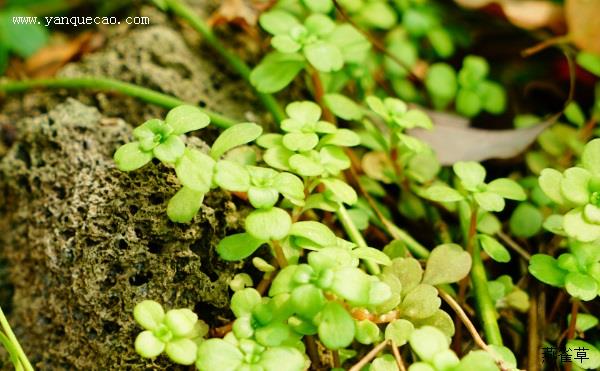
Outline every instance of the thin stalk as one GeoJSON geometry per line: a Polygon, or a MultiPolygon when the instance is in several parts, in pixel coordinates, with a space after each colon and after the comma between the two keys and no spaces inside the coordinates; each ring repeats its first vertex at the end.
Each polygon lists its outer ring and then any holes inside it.
{"type": "Polygon", "coordinates": [[[525,250],[525,249],[520,246],[508,235],[501,231],[497,231],[497,236],[511,248],[527,261],[531,260],[531,254],[525,250]]]}
{"type": "MultiPolygon", "coordinates": [[[[355,243],[359,247],[368,247],[368,246],[361,233],[355,225],[352,220],[345,207],[341,204],[339,204],[339,208],[336,212],[336,214],[351,241],[355,243]]],[[[365,265],[367,269],[370,273],[375,275],[380,273],[380,269],[378,265],[371,262],[365,259],[365,265]]]]}
{"type": "Polygon", "coordinates": [[[11,328],[9,323],[0,307],[0,324],[4,333],[14,347],[14,351],[16,352],[23,367],[27,371],[33,371],[34,369],[28,359],[26,355],[11,328]]]}
{"type": "MultiPolygon", "coordinates": [[[[101,77],[79,77],[73,78],[38,79],[19,81],[6,81],[0,82],[0,92],[12,93],[25,91],[33,88],[72,89],[88,89],[114,91],[134,97],[151,104],[170,109],[186,103],[186,102],[175,97],[129,83],[113,79],[101,77]]],[[[227,128],[236,124],[237,122],[222,115],[200,108],[205,113],[210,117],[212,123],[217,126],[223,128],[227,128]]]]}
{"type": "Polygon", "coordinates": [[[476,305],[478,310],[478,314],[481,319],[486,337],[489,344],[502,346],[503,342],[497,320],[497,315],[495,307],[488,290],[488,283],[486,273],[481,256],[479,244],[474,242],[473,247],[472,266],[471,275],[475,296],[476,305]]]}
{"type": "Polygon", "coordinates": [[[282,248],[279,242],[275,240],[271,242],[271,244],[275,253],[275,256],[277,260],[278,264],[281,269],[285,268],[288,264],[287,258],[286,258],[282,248]]]}
{"type": "Polygon", "coordinates": [[[390,340],[385,340],[376,346],[368,353],[358,362],[348,370],[351,371],[358,371],[360,370],[368,363],[381,351],[388,345],[389,341],[390,340]]]}
{"type": "MultiPolygon", "coordinates": [[[[567,334],[567,342],[572,339],[573,339],[575,335],[576,323],[579,306],[579,299],[573,298],[572,301],[571,312],[571,316],[567,334]]],[[[565,370],[567,371],[571,371],[572,367],[571,363],[567,362],[566,364],[565,362],[565,370]]]]}
{"type": "MultiPolygon", "coordinates": [[[[206,42],[224,58],[235,71],[245,80],[249,82],[250,78],[251,70],[248,65],[235,54],[225,48],[205,22],[190,8],[180,0],[164,0],[167,6],[173,13],[187,21],[193,29],[200,33],[206,42]]],[[[258,96],[265,108],[270,112],[277,123],[279,123],[285,118],[285,114],[274,97],[272,95],[259,92],[255,89],[258,96]]]]}
{"type": "Polygon", "coordinates": [[[394,357],[399,370],[402,371],[406,371],[406,367],[405,366],[401,355],[398,348],[397,344],[392,340],[391,346],[394,357]]]}
{"type": "Polygon", "coordinates": [[[537,294],[538,288],[534,285],[530,301],[530,307],[528,313],[528,360],[527,358],[528,369],[535,370],[540,364],[539,356],[540,350],[539,328],[537,312],[538,308],[537,294]]]}

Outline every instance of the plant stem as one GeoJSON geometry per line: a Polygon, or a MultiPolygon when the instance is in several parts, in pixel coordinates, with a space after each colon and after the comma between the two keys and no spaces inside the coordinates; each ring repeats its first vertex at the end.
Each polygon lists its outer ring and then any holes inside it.
{"type": "MultiPolygon", "coordinates": [[[[219,40],[205,22],[189,7],[179,0],[164,0],[167,6],[173,13],[187,21],[191,27],[201,34],[206,42],[223,57],[236,72],[244,79],[249,82],[250,78],[251,70],[247,64],[236,55],[224,47],[219,40]]],[[[285,114],[274,97],[272,95],[259,92],[255,89],[258,96],[265,108],[270,112],[277,123],[279,123],[285,118],[285,114]]]]}
{"type": "Polygon", "coordinates": [[[392,340],[391,346],[394,357],[399,370],[402,371],[406,371],[406,368],[402,359],[402,357],[398,349],[398,347],[396,343],[392,340]]]}
{"type": "Polygon", "coordinates": [[[503,346],[503,341],[497,321],[497,315],[495,307],[488,290],[488,283],[486,273],[481,256],[479,244],[474,242],[472,255],[473,263],[471,277],[475,294],[475,299],[479,315],[482,321],[485,335],[489,344],[503,346]]]}
{"type": "MultiPolygon", "coordinates": [[[[340,203],[336,214],[351,241],[355,243],[359,247],[368,247],[368,246],[361,233],[355,225],[352,220],[345,207],[340,203]]],[[[366,259],[364,262],[367,269],[370,273],[375,275],[380,273],[380,269],[378,265],[371,262],[366,259]]]]}
{"type": "Polygon", "coordinates": [[[516,243],[510,236],[501,231],[497,231],[497,236],[510,247],[520,255],[527,261],[531,260],[531,255],[523,248],[516,243]]]}
{"type": "Polygon", "coordinates": [[[13,345],[16,352],[19,358],[20,362],[26,371],[33,371],[34,369],[28,359],[17,339],[12,330],[9,323],[0,306],[0,324],[4,333],[13,345]]]}
{"type": "MultiPolygon", "coordinates": [[[[579,305],[579,299],[573,297],[572,301],[571,312],[571,316],[568,330],[567,335],[567,342],[572,339],[573,339],[575,335],[576,323],[579,305]]],[[[572,367],[571,363],[567,362],[565,365],[565,370],[567,371],[571,371],[572,367]]]]}
{"type": "Polygon", "coordinates": [[[279,241],[274,240],[270,242],[274,250],[277,261],[280,269],[281,269],[285,268],[288,264],[287,258],[286,258],[282,248],[279,242],[279,241]]]}
{"type": "Polygon", "coordinates": [[[350,371],[358,371],[360,370],[368,363],[384,348],[388,345],[389,341],[390,340],[385,340],[376,346],[368,353],[357,363],[348,370],[350,371]]]}
{"type": "MultiPolygon", "coordinates": [[[[119,92],[158,106],[170,109],[186,103],[186,102],[175,97],[129,83],[113,79],[101,77],[80,77],[74,78],[38,79],[19,81],[6,81],[0,82],[0,92],[12,93],[25,91],[34,88],[40,87],[58,89],[89,89],[113,91],[119,92]]],[[[217,126],[223,128],[227,128],[236,124],[237,122],[222,115],[200,108],[205,113],[210,117],[212,123],[217,126]]]]}

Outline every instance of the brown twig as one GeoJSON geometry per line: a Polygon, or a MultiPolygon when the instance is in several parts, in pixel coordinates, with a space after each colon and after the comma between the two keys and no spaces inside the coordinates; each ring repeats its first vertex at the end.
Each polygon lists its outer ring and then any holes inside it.
{"type": "MultiPolygon", "coordinates": [[[[571,311],[571,316],[567,334],[567,342],[575,337],[575,333],[577,316],[579,307],[579,299],[573,298],[572,302],[571,311]]],[[[565,362],[565,370],[567,371],[571,371],[572,367],[571,363],[567,362],[566,364],[565,362]]]]}
{"type": "Polygon", "coordinates": [[[521,54],[524,57],[529,57],[541,51],[553,46],[566,43],[570,41],[570,37],[563,35],[555,37],[549,38],[537,44],[522,51],[521,54]]]}
{"type": "Polygon", "coordinates": [[[382,350],[388,345],[389,341],[390,340],[385,340],[376,346],[368,353],[358,362],[348,370],[351,371],[358,371],[360,370],[367,364],[382,350]]]}
{"type": "Polygon", "coordinates": [[[307,351],[308,354],[311,361],[311,364],[313,368],[318,369],[320,363],[318,351],[315,339],[313,335],[306,335],[304,338],[307,351]]]}
{"type": "Polygon", "coordinates": [[[402,357],[399,351],[398,347],[392,339],[392,341],[390,345],[392,349],[392,352],[396,361],[396,363],[400,371],[406,371],[406,368],[402,359],[402,357]]]}
{"type": "Polygon", "coordinates": [[[286,258],[282,248],[278,241],[274,240],[271,243],[274,250],[277,261],[279,267],[283,269],[284,268],[288,265],[287,258],[286,258]]]}

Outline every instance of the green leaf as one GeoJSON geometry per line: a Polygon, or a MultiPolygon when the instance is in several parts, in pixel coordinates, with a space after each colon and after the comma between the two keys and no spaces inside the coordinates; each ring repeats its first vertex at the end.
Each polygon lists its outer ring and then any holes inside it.
{"type": "Polygon", "coordinates": [[[494,238],[488,235],[482,234],[478,234],[478,238],[484,251],[494,260],[498,262],[504,263],[509,262],[511,258],[510,254],[506,248],[494,238]]]}
{"type": "Polygon", "coordinates": [[[583,153],[581,158],[583,166],[593,174],[596,175],[600,175],[600,139],[594,139],[589,142],[585,145],[583,153]]]}
{"type": "Polygon", "coordinates": [[[312,12],[319,13],[328,13],[333,9],[334,5],[332,1],[330,0],[302,0],[302,1],[312,12]]]}
{"type": "Polygon", "coordinates": [[[170,200],[167,207],[167,215],[171,221],[181,223],[186,223],[190,222],[199,210],[202,204],[204,196],[205,194],[183,186],[170,200]]]}
{"type": "Polygon", "coordinates": [[[311,156],[303,154],[295,154],[290,157],[288,161],[291,168],[300,175],[305,176],[318,176],[322,174],[324,170],[321,164],[318,162],[311,156]]]}
{"type": "Polygon", "coordinates": [[[166,313],[164,322],[175,337],[183,337],[189,335],[193,330],[195,325],[198,320],[198,316],[194,312],[189,309],[185,308],[175,309],[170,310],[166,313]]]}
{"type": "Polygon", "coordinates": [[[148,152],[141,150],[139,142],[132,142],[122,146],[115,152],[114,156],[114,160],[118,169],[122,171],[132,171],[138,169],[142,167],[152,160],[153,156],[152,152],[148,152]]]}
{"type": "Polygon", "coordinates": [[[40,24],[18,24],[13,22],[12,17],[30,16],[27,12],[14,8],[5,10],[0,14],[0,28],[4,35],[2,42],[5,46],[16,54],[24,58],[28,58],[32,55],[47,43],[49,33],[46,27],[40,24]]]}
{"type": "Polygon", "coordinates": [[[275,205],[279,198],[279,194],[277,190],[273,188],[266,188],[250,187],[248,191],[248,198],[252,206],[257,209],[266,208],[270,208],[275,205]]]}
{"type": "Polygon", "coordinates": [[[434,126],[429,116],[424,112],[420,110],[416,109],[411,109],[402,116],[402,121],[406,123],[405,126],[407,128],[411,128],[418,127],[428,129],[430,129],[434,126]]]}
{"type": "Polygon", "coordinates": [[[394,341],[395,345],[399,347],[407,343],[410,337],[414,330],[414,325],[409,321],[405,319],[396,319],[387,325],[385,331],[385,338],[394,341]]]}
{"type": "Polygon", "coordinates": [[[284,34],[274,36],[271,40],[271,44],[273,48],[283,53],[295,53],[301,49],[302,45],[294,40],[291,36],[284,34]]]}
{"type": "Polygon", "coordinates": [[[257,90],[263,93],[273,93],[281,90],[287,86],[306,65],[304,58],[298,53],[287,54],[276,52],[272,52],[265,57],[252,71],[250,75],[250,82],[257,90]]]}
{"type": "Polygon", "coordinates": [[[386,266],[391,265],[391,261],[389,257],[382,251],[371,247],[360,247],[352,250],[352,255],[357,258],[362,260],[366,260],[376,264],[382,265],[386,266]]]}
{"type": "MultiPolygon", "coordinates": [[[[316,35],[320,37],[326,36],[332,32],[335,27],[335,22],[330,18],[326,15],[322,14],[311,14],[305,19],[304,25],[310,34],[316,35]]],[[[323,1],[320,2],[323,3],[323,1]]]]}
{"type": "Polygon", "coordinates": [[[303,52],[309,62],[320,72],[333,72],[339,70],[343,67],[344,63],[343,55],[336,45],[325,42],[315,42],[317,43],[310,44],[304,47],[303,52]]]}
{"type": "Polygon", "coordinates": [[[262,354],[258,364],[265,370],[295,371],[302,370],[305,366],[305,359],[298,349],[290,347],[273,347],[265,350],[262,354]]]}
{"type": "Polygon", "coordinates": [[[460,179],[465,188],[470,191],[475,191],[477,187],[483,184],[486,176],[486,171],[484,167],[480,164],[472,161],[466,162],[461,162],[454,163],[453,168],[455,173],[460,179]]]}
{"type": "Polygon", "coordinates": [[[162,162],[170,164],[175,163],[178,159],[182,157],[186,148],[184,143],[178,136],[174,135],[170,135],[164,142],[157,145],[153,150],[154,156],[162,162]]]}
{"type": "Polygon", "coordinates": [[[437,288],[427,284],[420,284],[408,292],[404,298],[399,308],[402,314],[412,318],[419,319],[428,317],[434,314],[441,305],[441,300],[438,296],[437,288]]]}
{"type": "Polygon", "coordinates": [[[288,234],[292,224],[291,218],[287,212],[282,209],[274,207],[270,209],[259,209],[252,212],[246,217],[245,224],[246,231],[251,235],[256,238],[263,241],[278,240],[284,239],[288,234]]]}
{"type": "Polygon", "coordinates": [[[600,224],[590,224],[583,218],[582,208],[575,208],[563,216],[563,228],[567,235],[582,242],[591,242],[600,238],[600,224]]]}
{"type": "Polygon", "coordinates": [[[384,29],[388,29],[394,26],[397,21],[397,15],[394,8],[389,3],[378,1],[370,1],[365,3],[360,10],[358,17],[361,23],[365,23],[371,27],[384,29]]]}
{"type": "Polygon", "coordinates": [[[430,187],[425,191],[425,197],[431,200],[439,202],[453,202],[462,201],[464,198],[459,192],[447,186],[443,185],[434,185],[430,187]]]}
{"type": "Polygon", "coordinates": [[[196,359],[197,350],[197,346],[195,342],[190,339],[185,338],[181,338],[169,342],[166,346],[165,351],[169,358],[175,363],[183,365],[193,365],[196,359]]]}
{"type": "Polygon", "coordinates": [[[588,186],[592,174],[586,169],[577,167],[573,167],[568,169],[564,172],[560,190],[562,195],[565,199],[578,206],[588,204],[590,196],[588,186]]]}
{"type": "Polygon", "coordinates": [[[499,195],[493,192],[487,191],[485,192],[475,193],[474,196],[475,199],[478,204],[483,210],[493,212],[498,212],[503,210],[505,205],[504,199],[499,195]]]}
{"type": "Polygon", "coordinates": [[[289,235],[303,237],[316,243],[321,246],[334,246],[336,243],[336,236],[326,225],[319,222],[313,221],[302,221],[292,224],[289,235]]]}
{"type": "Polygon", "coordinates": [[[576,339],[567,340],[566,349],[572,349],[572,360],[574,364],[582,368],[587,369],[596,369],[600,368],[600,351],[593,345],[584,341],[576,339]]]}
{"type": "Polygon", "coordinates": [[[438,246],[432,250],[428,258],[424,276],[423,283],[427,283],[433,285],[458,282],[463,278],[467,276],[471,268],[472,259],[469,253],[463,250],[463,248],[456,244],[444,244],[438,246]]]}
{"type": "Polygon", "coordinates": [[[154,358],[161,354],[165,348],[165,344],[155,337],[151,331],[143,331],[136,337],[135,344],[135,349],[137,353],[141,356],[145,358],[154,358]]]}
{"type": "Polygon", "coordinates": [[[576,60],[579,65],[597,76],[600,76],[600,56],[589,52],[579,51],[577,54],[576,60]]]}
{"type": "Polygon", "coordinates": [[[423,271],[419,262],[419,261],[413,258],[396,258],[392,260],[392,265],[383,268],[383,272],[394,275],[401,281],[403,292],[408,292],[418,285],[421,281],[423,275],[423,271]]]}
{"type": "MultiPolygon", "coordinates": [[[[576,329],[580,332],[584,332],[591,329],[596,327],[599,322],[598,318],[593,315],[584,313],[578,313],[576,319],[576,329]]],[[[567,322],[570,326],[571,318],[570,313],[567,317],[567,322]]]]}
{"type": "Polygon", "coordinates": [[[481,101],[482,105],[482,109],[492,114],[498,115],[505,111],[506,107],[506,94],[503,88],[500,84],[494,82],[488,81],[484,81],[481,86],[482,92],[482,97],[481,101]]]}
{"type": "Polygon", "coordinates": [[[325,94],[323,98],[325,103],[334,115],[348,121],[353,120],[358,120],[363,117],[363,112],[359,105],[349,98],[341,94],[333,93],[325,94]]]}
{"type": "Polygon", "coordinates": [[[154,330],[164,321],[165,313],[162,307],[158,302],[151,300],[145,300],[135,305],[133,313],[136,322],[146,330],[154,330]]]}
{"type": "Polygon", "coordinates": [[[357,195],[355,190],[350,186],[346,183],[338,179],[331,178],[327,179],[324,179],[320,182],[325,185],[326,189],[325,192],[325,196],[329,199],[341,203],[345,203],[348,205],[354,205],[357,201],[357,195]]]}
{"type": "Polygon", "coordinates": [[[374,323],[368,320],[363,320],[361,321],[356,321],[356,328],[355,337],[358,342],[365,345],[372,344],[376,342],[380,339],[380,330],[378,326],[374,323]]]}
{"type": "Polygon", "coordinates": [[[301,130],[306,123],[316,123],[319,119],[321,117],[322,111],[319,105],[311,101],[296,101],[287,105],[285,110],[291,120],[284,120],[282,123],[282,129],[285,131],[292,131],[301,130]],[[297,124],[299,127],[295,128],[297,124]]]}
{"type": "MultiPolygon", "coordinates": [[[[391,354],[384,354],[374,359],[370,366],[369,371],[399,371],[396,361],[391,354]]],[[[411,366],[411,371],[414,371],[412,365],[411,366]]]]}
{"type": "Polygon", "coordinates": [[[360,138],[354,131],[347,129],[338,129],[335,133],[326,135],[321,139],[320,144],[323,145],[332,145],[336,146],[349,147],[356,146],[360,144],[360,138]]]}
{"type": "Polygon", "coordinates": [[[235,162],[225,160],[221,160],[216,163],[215,168],[214,182],[220,187],[228,191],[241,192],[247,192],[250,186],[250,176],[245,167],[235,162]]]}
{"type": "Polygon", "coordinates": [[[518,183],[511,179],[505,178],[501,178],[491,181],[487,186],[487,191],[495,193],[506,199],[522,201],[526,199],[526,195],[522,187],[518,183]]]}
{"type": "Polygon", "coordinates": [[[319,141],[319,137],[315,133],[311,133],[291,132],[293,133],[288,133],[283,136],[283,145],[288,149],[292,151],[309,151],[317,146],[319,141]]]}
{"type": "Polygon", "coordinates": [[[295,313],[306,319],[311,319],[318,313],[319,313],[327,301],[321,289],[311,284],[305,284],[294,289],[291,294],[290,299],[291,305],[293,306],[295,313]]]}
{"type": "Polygon", "coordinates": [[[425,80],[425,85],[430,95],[432,96],[435,107],[439,109],[445,108],[454,98],[456,94],[457,88],[456,74],[453,68],[449,65],[445,63],[434,63],[429,68],[425,80]]]}
{"type": "Polygon", "coordinates": [[[493,358],[488,352],[484,351],[470,351],[466,356],[462,358],[459,364],[456,369],[459,370],[495,371],[497,371],[498,367],[493,358]]]}
{"type": "Polygon", "coordinates": [[[165,119],[166,123],[171,126],[174,130],[173,134],[178,135],[192,131],[201,129],[209,125],[211,119],[200,108],[189,105],[181,105],[170,110],[165,119]]]}
{"type": "Polygon", "coordinates": [[[228,261],[232,261],[241,260],[253,254],[264,241],[257,239],[246,233],[241,233],[228,236],[222,239],[218,244],[216,250],[221,258],[228,261]]]}
{"type": "Polygon", "coordinates": [[[585,220],[591,224],[600,224],[600,208],[597,206],[591,204],[587,204],[584,208],[583,212],[584,220],[585,220]]]}
{"type": "Polygon", "coordinates": [[[291,14],[287,12],[280,10],[276,9],[262,13],[259,19],[259,22],[262,28],[268,32],[274,35],[278,35],[290,32],[293,27],[300,25],[300,22],[291,14]]]}
{"type": "Polygon", "coordinates": [[[213,174],[213,169],[215,165],[215,161],[207,155],[195,149],[186,149],[183,155],[176,161],[175,168],[177,176],[180,181],[185,187],[198,192],[205,193],[209,191],[212,184],[213,174]]]}
{"type": "Polygon", "coordinates": [[[343,170],[350,168],[351,164],[350,160],[346,154],[344,153],[343,149],[337,146],[329,145],[325,145],[319,152],[321,165],[323,166],[325,171],[330,175],[337,175],[343,170]]]}
{"type": "Polygon", "coordinates": [[[443,58],[447,58],[451,56],[454,52],[454,45],[450,33],[445,29],[441,27],[436,27],[427,33],[427,36],[433,48],[438,55],[443,58]]]}
{"type": "Polygon", "coordinates": [[[560,205],[566,204],[566,201],[562,195],[561,191],[561,183],[563,179],[562,175],[559,171],[550,168],[542,169],[539,179],[539,185],[542,190],[551,200],[560,205]]]}
{"type": "Polygon", "coordinates": [[[565,279],[567,272],[560,268],[556,259],[545,254],[536,254],[531,257],[529,264],[529,272],[540,281],[555,287],[563,287],[565,284],[565,279]]]}
{"type": "Polygon", "coordinates": [[[566,106],[564,112],[563,112],[566,118],[572,123],[578,126],[578,127],[582,127],[585,123],[586,119],[584,114],[580,106],[576,102],[572,101],[566,106]]]}
{"type": "Polygon", "coordinates": [[[358,268],[347,267],[336,270],[331,289],[331,290],[349,302],[356,305],[365,305],[369,303],[369,295],[371,287],[371,281],[370,276],[358,268]]]}
{"type": "Polygon", "coordinates": [[[435,355],[432,363],[435,367],[436,370],[455,370],[454,366],[455,367],[461,362],[457,356],[452,350],[448,349],[435,355]]]}
{"type": "Polygon", "coordinates": [[[371,47],[370,43],[356,28],[348,23],[337,26],[327,38],[330,43],[337,46],[341,52],[345,63],[353,63],[360,64],[365,60],[371,47]]]}
{"type": "Polygon", "coordinates": [[[262,129],[260,126],[253,123],[241,123],[228,128],[221,133],[214,142],[210,151],[210,156],[215,160],[222,156],[226,152],[236,147],[253,141],[259,137],[262,133],[262,129]]]}
{"type": "Polygon", "coordinates": [[[237,319],[238,318],[243,317],[252,314],[254,309],[262,302],[262,298],[259,292],[253,288],[248,288],[235,292],[231,299],[230,308],[233,312],[237,319]]]}
{"type": "Polygon", "coordinates": [[[318,332],[320,341],[329,349],[334,350],[345,348],[351,344],[354,337],[355,329],[354,321],[348,312],[337,302],[329,302],[322,311],[321,316],[321,320],[318,326],[318,332]]]}
{"type": "Polygon", "coordinates": [[[597,296],[598,290],[598,286],[596,281],[588,275],[576,272],[571,272],[566,275],[565,280],[565,287],[568,293],[572,296],[580,299],[584,301],[588,301],[592,300],[597,296]]]}
{"type": "Polygon", "coordinates": [[[283,136],[282,134],[270,133],[269,133],[261,135],[256,141],[256,144],[261,147],[267,149],[276,147],[282,145],[282,140],[283,136]]]}
{"type": "Polygon", "coordinates": [[[520,203],[513,212],[510,218],[509,226],[511,231],[515,236],[520,237],[528,238],[533,236],[540,232],[543,222],[543,215],[536,207],[529,203],[520,203]]]}
{"type": "Polygon", "coordinates": [[[464,116],[469,117],[473,117],[477,115],[481,110],[481,100],[479,96],[473,91],[465,89],[460,89],[456,97],[456,109],[458,113],[464,116]]]}
{"type": "Polygon", "coordinates": [[[196,363],[196,367],[201,371],[235,371],[243,362],[243,353],[234,345],[222,339],[212,338],[201,343],[198,348],[196,363]]]}
{"type": "Polygon", "coordinates": [[[270,166],[277,169],[282,170],[290,170],[289,160],[295,153],[289,150],[282,145],[269,148],[263,155],[263,160],[270,166]]]}
{"type": "MultiPolygon", "coordinates": [[[[411,347],[419,357],[421,359],[429,362],[434,359],[435,355],[448,349],[450,343],[446,335],[437,328],[429,326],[425,326],[418,329],[414,330],[410,336],[409,341],[411,347]]],[[[478,370],[480,369],[474,368],[471,370],[478,370]]]]}
{"type": "Polygon", "coordinates": [[[298,206],[304,205],[305,194],[304,191],[304,185],[301,179],[294,175],[289,173],[284,172],[277,175],[274,181],[273,185],[278,191],[280,193],[294,204],[298,206]]]}
{"type": "Polygon", "coordinates": [[[455,334],[454,322],[453,318],[446,312],[442,309],[438,309],[432,316],[420,319],[412,320],[413,324],[418,328],[425,326],[432,326],[443,332],[449,339],[455,334]]]}

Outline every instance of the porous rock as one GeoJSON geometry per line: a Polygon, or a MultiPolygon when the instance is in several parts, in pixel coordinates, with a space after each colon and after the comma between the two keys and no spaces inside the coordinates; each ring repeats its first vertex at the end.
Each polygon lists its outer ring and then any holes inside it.
{"type": "MultiPolygon", "coordinates": [[[[134,338],[141,331],[132,318],[133,307],[143,299],[153,299],[163,303],[166,308],[185,307],[193,309],[204,319],[212,321],[227,309],[229,293],[227,283],[233,274],[233,266],[220,261],[213,248],[225,234],[240,227],[236,207],[223,192],[209,192],[200,212],[190,224],[174,224],[165,216],[166,204],[179,187],[173,170],[160,164],[150,164],[137,171],[126,173],[117,170],[111,157],[116,148],[130,139],[132,127],[122,120],[106,119],[97,110],[70,98],[46,114],[22,120],[17,125],[17,141],[0,162],[0,258],[7,261],[13,290],[11,319],[17,335],[35,367],[42,370],[58,370],[175,369],[162,355],[155,361],[142,360],[133,349],[134,338]]],[[[207,148],[199,139],[193,138],[189,145],[207,148]]]]}

